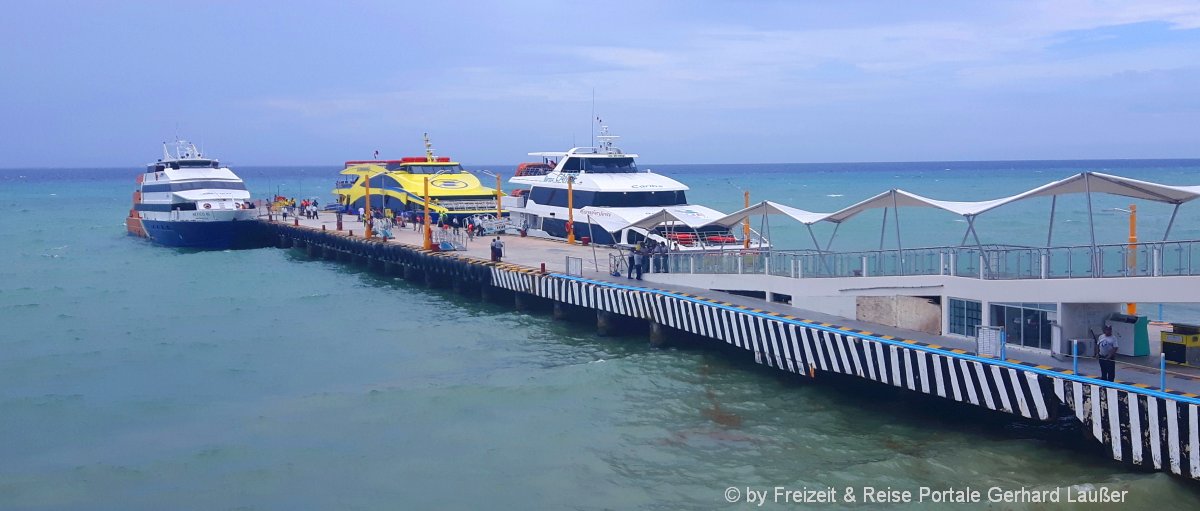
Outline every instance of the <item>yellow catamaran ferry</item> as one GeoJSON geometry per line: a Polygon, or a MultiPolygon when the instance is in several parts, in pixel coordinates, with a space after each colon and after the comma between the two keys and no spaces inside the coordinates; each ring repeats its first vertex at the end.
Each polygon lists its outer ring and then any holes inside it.
{"type": "Polygon", "coordinates": [[[347,161],[341,173],[349,178],[338,182],[333,191],[340,205],[348,211],[357,212],[358,208],[365,208],[370,194],[369,203],[373,209],[389,209],[398,214],[408,211],[424,213],[426,193],[428,196],[432,220],[480,215],[494,216],[507,214],[498,207],[502,190],[483,186],[479,179],[449,157],[435,156],[427,133],[425,136],[426,156],[406,157],[399,160],[363,160],[347,161]],[[426,177],[429,183],[426,191],[426,177]]]}

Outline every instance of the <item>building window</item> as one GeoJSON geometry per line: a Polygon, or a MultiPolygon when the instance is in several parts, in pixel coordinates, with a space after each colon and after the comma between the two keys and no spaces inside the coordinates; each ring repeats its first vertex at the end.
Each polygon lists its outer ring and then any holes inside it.
{"type": "Polygon", "coordinates": [[[982,304],[978,301],[966,300],[951,298],[949,301],[950,306],[949,319],[949,333],[971,337],[976,337],[977,328],[981,325],[982,309],[982,304]]]}
{"type": "Polygon", "coordinates": [[[1057,311],[1057,304],[1035,303],[992,303],[990,307],[990,325],[1002,328],[1007,343],[1022,346],[1049,350],[1053,338],[1049,316],[1057,311]]]}

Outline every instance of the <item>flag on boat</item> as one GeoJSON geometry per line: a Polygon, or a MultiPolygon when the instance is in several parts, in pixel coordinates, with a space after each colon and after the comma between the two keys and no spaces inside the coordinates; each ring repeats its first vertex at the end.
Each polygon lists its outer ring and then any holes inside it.
{"type": "Polygon", "coordinates": [[[379,154],[379,152],[380,151],[376,150],[374,152],[374,158],[378,158],[379,154]]]}

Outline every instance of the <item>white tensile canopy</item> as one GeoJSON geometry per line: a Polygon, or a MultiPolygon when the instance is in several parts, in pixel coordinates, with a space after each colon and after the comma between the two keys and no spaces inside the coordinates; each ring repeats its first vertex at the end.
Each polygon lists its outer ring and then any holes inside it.
{"type": "MultiPolygon", "coordinates": [[[[806,225],[818,252],[821,248],[810,227],[817,222],[831,222],[837,225],[865,211],[881,208],[885,210],[882,229],[886,229],[888,209],[892,209],[895,220],[898,250],[903,250],[900,235],[898,208],[902,206],[936,208],[962,216],[967,220],[968,226],[960,244],[964,244],[968,236],[974,236],[977,245],[981,245],[973,224],[976,216],[1013,202],[1040,197],[1052,197],[1050,224],[1047,239],[1047,246],[1051,245],[1053,221],[1058,195],[1082,193],[1087,195],[1090,228],[1093,251],[1096,247],[1091,195],[1097,192],[1171,204],[1175,206],[1163,240],[1168,238],[1180,205],[1200,197],[1200,186],[1181,186],[1156,183],[1096,172],[1083,172],[1012,196],[982,201],[950,201],[933,199],[900,189],[889,190],[833,213],[815,213],[768,201],[764,201],[717,220],[711,224],[731,227],[753,216],[762,216],[764,224],[767,215],[784,215],[806,225]]],[[[836,227],[825,249],[830,246],[837,231],[836,227]]]]}
{"type": "Polygon", "coordinates": [[[627,224],[622,228],[634,227],[649,230],[662,224],[673,222],[678,222],[692,228],[697,228],[717,223],[711,218],[721,213],[712,209],[710,214],[702,214],[695,210],[700,208],[694,207],[666,207],[651,213],[639,220],[627,224]]]}
{"type": "Polygon", "coordinates": [[[769,224],[766,219],[768,215],[783,215],[793,219],[805,225],[813,241],[816,250],[821,251],[821,247],[816,239],[811,226],[818,222],[825,221],[830,214],[812,212],[769,201],[763,201],[759,203],[730,214],[711,223],[711,225],[719,225],[727,228],[731,228],[739,223],[747,222],[753,217],[761,217],[760,230],[765,234],[769,234],[769,224]]]}

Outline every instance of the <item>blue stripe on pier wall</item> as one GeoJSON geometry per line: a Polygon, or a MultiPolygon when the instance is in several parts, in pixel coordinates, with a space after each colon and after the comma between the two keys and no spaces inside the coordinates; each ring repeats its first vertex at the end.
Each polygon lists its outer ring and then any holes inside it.
{"type": "Polygon", "coordinates": [[[1052,407],[1063,403],[1095,438],[1110,451],[1115,460],[1200,479],[1200,398],[1125,384],[1106,382],[1051,368],[1001,360],[804,320],[667,291],[634,287],[558,274],[542,274],[492,267],[494,285],[559,301],[653,321],[684,331],[716,339],[753,352],[757,363],[799,374],[821,371],[851,375],[910,390],[1038,420],[1050,420],[1052,407]]]}
{"type": "Polygon", "coordinates": [[[338,249],[380,258],[392,257],[426,267],[466,274],[477,268],[485,273],[476,278],[491,285],[579,306],[645,319],[695,334],[704,335],[752,352],[759,363],[802,375],[815,371],[836,372],[1038,420],[1048,420],[1060,404],[1072,412],[1088,432],[1119,461],[1153,468],[1200,480],[1200,399],[1195,395],[1087,378],[1065,370],[976,356],[970,353],[800,319],[668,291],[635,287],[557,274],[544,274],[514,265],[492,263],[445,254],[434,255],[408,247],[386,247],[386,254],[382,245],[289,226],[279,226],[279,232],[298,238],[312,237],[339,244],[338,249]]]}

